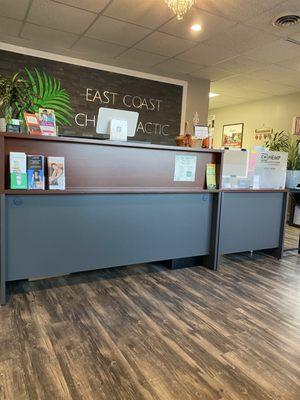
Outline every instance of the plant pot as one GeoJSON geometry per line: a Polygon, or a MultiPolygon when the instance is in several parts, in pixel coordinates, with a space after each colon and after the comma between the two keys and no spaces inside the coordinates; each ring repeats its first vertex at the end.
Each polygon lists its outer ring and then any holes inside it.
{"type": "Polygon", "coordinates": [[[6,132],[6,122],[5,118],[0,118],[0,132],[6,132]]]}
{"type": "Polygon", "coordinates": [[[294,188],[298,188],[298,184],[300,189],[300,171],[298,170],[287,170],[286,181],[286,188],[290,188],[290,189],[294,188]]]}

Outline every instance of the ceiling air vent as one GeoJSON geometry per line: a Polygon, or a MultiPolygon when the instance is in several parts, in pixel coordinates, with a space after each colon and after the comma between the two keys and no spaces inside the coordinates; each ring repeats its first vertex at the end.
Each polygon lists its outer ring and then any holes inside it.
{"type": "Polygon", "coordinates": [[[282,15],[274,19],[273,23],[273,27],[274,26],[282,28],[287,27],[300,23],[300,15],[296,14],[289,14],[287,15],[282,15]]]}

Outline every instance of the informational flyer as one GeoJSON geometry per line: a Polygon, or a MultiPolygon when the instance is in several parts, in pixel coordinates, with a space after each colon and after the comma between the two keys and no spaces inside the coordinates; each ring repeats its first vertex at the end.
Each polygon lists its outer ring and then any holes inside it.
{"type": "Polygon", "coordinates": [[[49,136],[56,136],[56,123],[54,110],[39,108],[39,123],[42,134],[42,135],[49,136]]]}
{"type": "Polygon", "coordinates": [[[216,164],[208,163],[206,166],[206,188],[209,189],[216,189],[216,164]]]}
{"type": "Polygon", "coordinates": [[[194,136],[199,139],[203,139],[208,137],[209,133],[208,126],[195,125],[194,128],[194,136]]]}
{"type": "Polygon", "coordinates": [[[192,155],[186,155],[176,154],[175,157],[174,181],[188,181],[193,182],[195,181],[196,169],[197,157],[192,155]]]}

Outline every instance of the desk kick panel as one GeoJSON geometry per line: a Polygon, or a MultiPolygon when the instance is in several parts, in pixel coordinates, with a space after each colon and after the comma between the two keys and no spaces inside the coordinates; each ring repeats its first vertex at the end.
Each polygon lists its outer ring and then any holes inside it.
{"type": "Polygon", "coordinates": [[[280,238],[284,193],[280,192],[258,193],[253,192],[245,193],[224,193],[222,204],[222,208],[220,230],[220,244],[221,254],[226,254],[254,250],[259,250],[275,248],[279,247],[281,239],[280,238]]]}
{"type": "Polygon", "coordinates": [[[179,258],[196,256],[209,254],[213,194],[150,194],[90,195],[62,195],[6,196],[7,256],[7,280],[13,280],[55,275],[94,269],[179,258]]]}

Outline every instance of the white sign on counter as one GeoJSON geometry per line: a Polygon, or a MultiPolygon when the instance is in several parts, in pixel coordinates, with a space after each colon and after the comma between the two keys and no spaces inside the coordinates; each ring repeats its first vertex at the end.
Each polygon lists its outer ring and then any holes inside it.
{"type": "Polygon", "coordinates": [[[256,154],[256,156],[253,174],[253,189],[281,189],[285,188],[286,173],[288,153],[284,152],[264,151],[256,154]]]}
{"type": "Polygon", "coordinates": [[[193,182],[195,181],[197,157],[193,155],[186,155],[176,154],[175,157],[174,181],[186,181],[193,182]]]}

